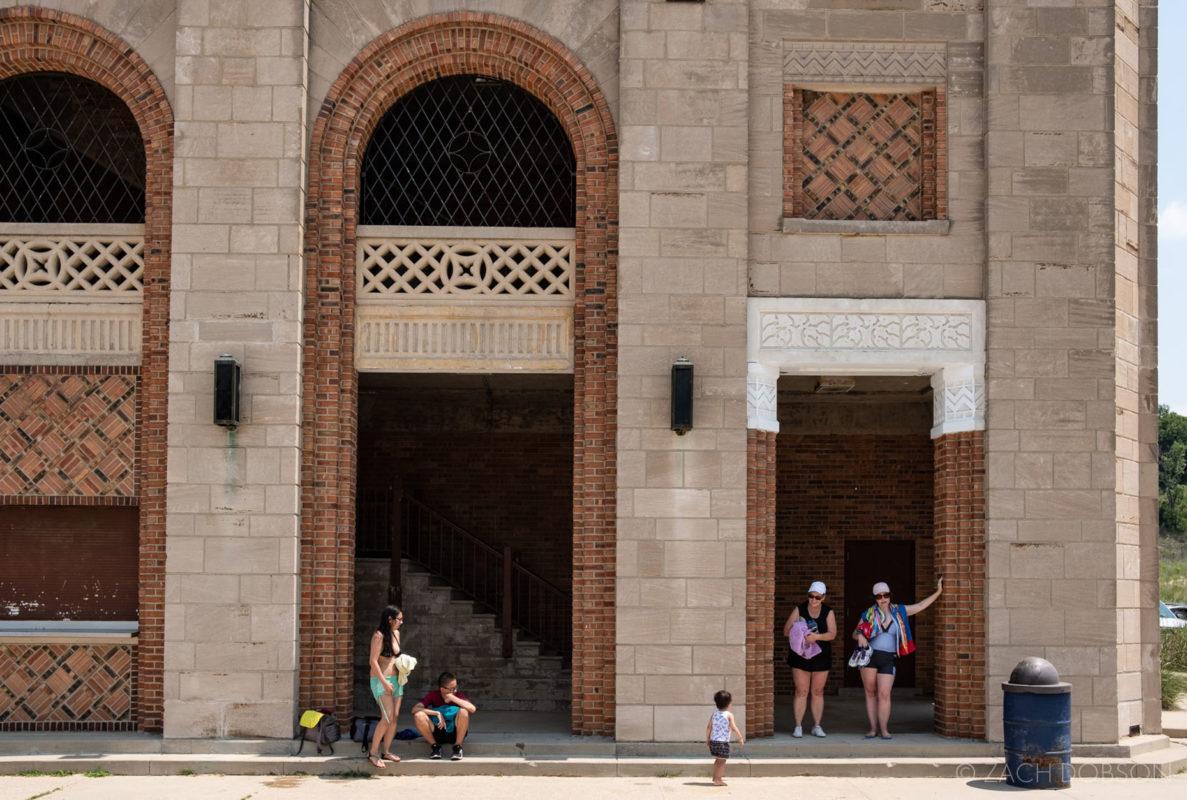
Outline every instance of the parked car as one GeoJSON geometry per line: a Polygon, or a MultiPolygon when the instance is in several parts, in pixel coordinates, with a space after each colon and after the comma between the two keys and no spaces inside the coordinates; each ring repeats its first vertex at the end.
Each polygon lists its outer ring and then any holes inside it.
{"type": "Polygon", "coordinates": [[[1187,619],[1181,619],[1175,615],[1165,602],[1159,602],[1160,628],[1183,628],[1187,627],[1187,619]]]}
{"type": "Polygon", "coordinates": [[[1165,603],[1176,617],[1187,621],[1187,603],[1165,603]]]}

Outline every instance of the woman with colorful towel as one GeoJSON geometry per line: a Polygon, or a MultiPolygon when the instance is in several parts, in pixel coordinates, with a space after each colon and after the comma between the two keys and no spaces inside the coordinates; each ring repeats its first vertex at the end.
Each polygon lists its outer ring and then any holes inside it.
{"type": "Polygon", "coordinates": [[[865,611],[853,635],[858,642],[859,652],[869,648],[868,658],[862,657],[859,662],[870,728],[864,738],[873,739],[880,735],[883,740],[892,739],[888,727],[891,703],[891,692],[895,676],[895,663],[897,658],[913,652],[915,648],[908,618],[928,608],[943,592],[943,576],[938,579],[936,591],[921,601],[910,605],[891,603],[890,587],[883,581],[873,585],[874,605],[865,611]]]}

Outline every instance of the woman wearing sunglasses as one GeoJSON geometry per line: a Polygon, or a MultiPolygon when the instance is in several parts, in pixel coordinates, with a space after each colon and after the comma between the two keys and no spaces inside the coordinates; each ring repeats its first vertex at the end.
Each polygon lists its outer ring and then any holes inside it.
{"type": "Polygon", "coordinates": [[[788,664],[792,667],[795,693],[794,698],[795,729],[792,735],[796,738],[802,737],[802,722],[810,695],[812,715],[814,719],[813,736],[822,737],[826,735],[822,727],[823,703],[823,694],[831,663],[831,642],[836,636],[837,627],[832,607],[823,603],[826,593],[826,585],[820,581],[814,581],[809,588],[806,601],[794,607],[784,626],[783,635],[787,638],[796,622],[802,621],[806,624],[807,632],[803,638],[805,642],[815,642],[821,651],[810,658],[806,658],[793,650],[789,650],[788,664]]]}
{"type": "Polygon", "coordinates": [[[908,618],[928,608],[943,592],[943,576],[938,579],[936,591],[921,601],[910,605],[892,603],[889,585],[880,581],[873,586],[874,605],[865,611],[853,635],[860,648],[870,648],[869,661],[861,665],[860,672],[865,693],[866,708],[870,726],[865,738],[872,739],[880,735],[885,741],[892,738],[888,729],[891,701],[891,692],[895,676],[895,663],[898,657],[914,652],[915,647],[908,618]]]}

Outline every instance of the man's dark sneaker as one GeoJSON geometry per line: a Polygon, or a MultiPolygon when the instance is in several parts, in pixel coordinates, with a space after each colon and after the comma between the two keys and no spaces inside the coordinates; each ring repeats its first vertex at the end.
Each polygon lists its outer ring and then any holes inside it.
{"type": "Polygon", "coordinates": [[[431,749],[430,759],[441,759],[441,746],[438,744],[433,744],[431,749]]]}
{"type": "Polygon", "coordinates": [[[452,751],[451,760],[457,761],[462,760],[463,756],[463,748],[459,745],[453,745],[452,751]]]}

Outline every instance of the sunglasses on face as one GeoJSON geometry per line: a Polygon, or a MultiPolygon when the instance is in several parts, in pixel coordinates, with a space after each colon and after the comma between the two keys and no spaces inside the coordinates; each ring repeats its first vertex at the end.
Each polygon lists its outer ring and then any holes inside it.
{"type": "Polygon", "coordinates": [[[888,599],[891,595],[888,593],[878,593],[873,595],[875,599],[888,599]]]}
{"type": "Polygon", "coordinates": [[[807,596],[809,600],[818,601],[823,599],[823,595],[809,593],[807,596]]]}

